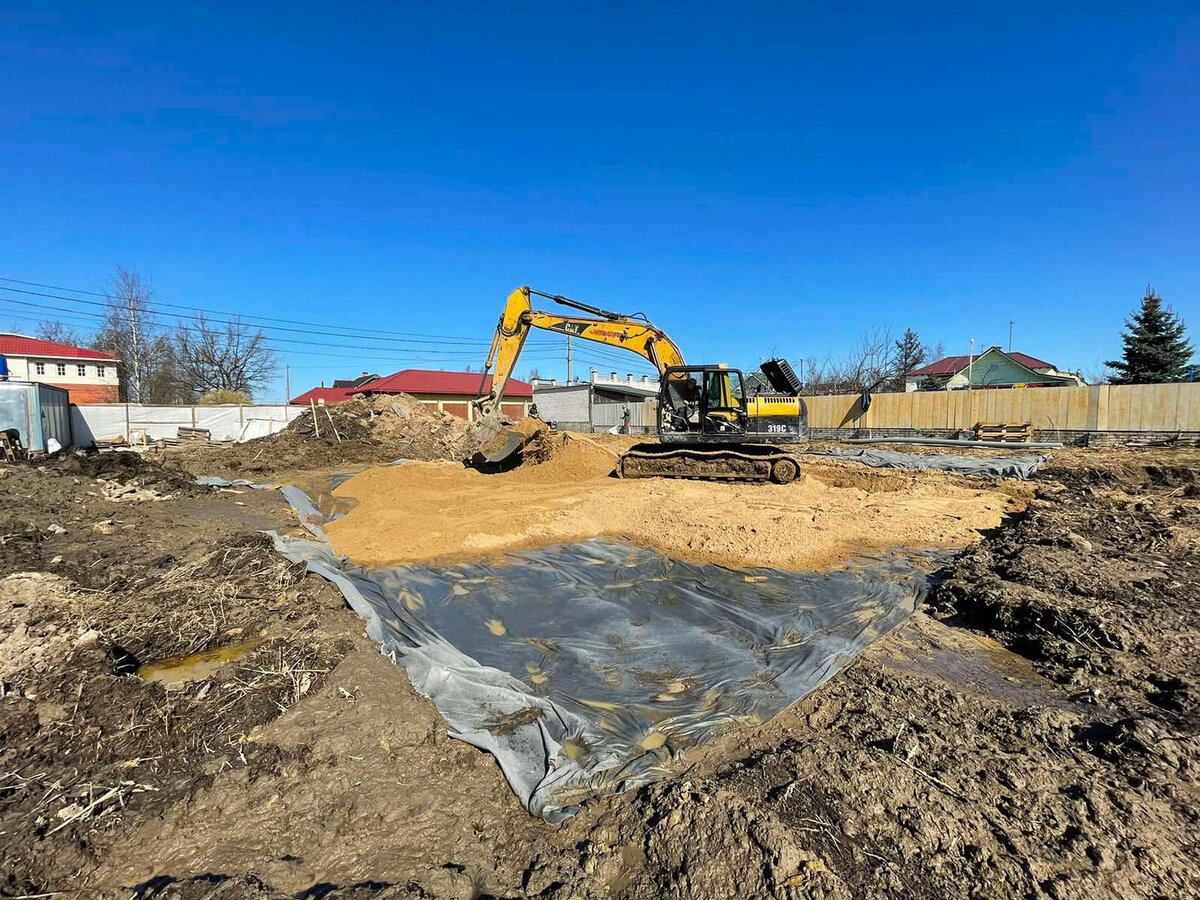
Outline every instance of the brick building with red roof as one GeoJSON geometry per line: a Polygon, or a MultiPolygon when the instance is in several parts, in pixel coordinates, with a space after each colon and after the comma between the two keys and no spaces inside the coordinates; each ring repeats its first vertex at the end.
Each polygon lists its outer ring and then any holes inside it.
{"type": "Polygon", "coordinates": [[[78,404],[114,403],[119,401],[120,389],[119,360],[109,353],[13,333],[0,333],[0,355],[6,356],[10,379],[40,382],[64,388],[69,392],[70,402],[78,404]]]}
{"type": "MultiPolygon", "coordinates": [[[[291,404],[308,405],[311,401],[319,405],[332,405],[359,396],[401,393],[409,394],[432,408],[472,421],[476,415],[471,401],[491,390],[492,375],[485,377],[478,373],[415,369],[407,369],[351,387],[314,388],[292,399],[291,404]]],[[[506,386],[502,412],[515,420],[526,416],[533,399],[533,385],[516,379],[510,379],[506,386]]]]}

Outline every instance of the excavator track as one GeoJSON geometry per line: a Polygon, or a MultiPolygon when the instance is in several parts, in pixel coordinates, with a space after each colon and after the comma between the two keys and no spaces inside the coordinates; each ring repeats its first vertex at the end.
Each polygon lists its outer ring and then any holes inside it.
{"type": "Polygon", "coordinates": [[[621,456],[617,470],[622,478],[659,477],[745,481],[788,483],[800,476],[799,460],[795,455],[771,446],[754,444],[702,447],[644,443],[633,446],[621,456]]]}

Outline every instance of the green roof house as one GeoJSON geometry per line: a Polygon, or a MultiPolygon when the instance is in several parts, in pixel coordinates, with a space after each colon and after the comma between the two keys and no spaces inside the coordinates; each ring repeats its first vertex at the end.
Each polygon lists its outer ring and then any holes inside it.
{"type": "Polygon", "coordinates": [[[969,382],[972,388],[996,388],[1076,386],[1085,383],[1078,375],[1060,371],[1052,364],[1020,352],[1006,352],[993,345],[973,358],[966,355],[946,357],[905,374],[905,391],[914,391],[932,383],[940,390],[965,389],[969,382]]]}

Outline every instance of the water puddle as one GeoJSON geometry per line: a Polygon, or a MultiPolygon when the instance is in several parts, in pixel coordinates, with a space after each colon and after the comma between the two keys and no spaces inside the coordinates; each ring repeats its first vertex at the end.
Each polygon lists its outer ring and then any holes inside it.
{"type": "Polygon", "coordinates": [[[333,493],[336,489],[359,473],[359,470],[349,472],[341,472],[330,475],[323,474],[295,479],[293,485],[307,495],[312,504],[322,515],[324,522],[329,522],[343,517],[355,507],[358,501],[354,498],[337,496],[333,493]]]}
{"type": "Polygon", "coordinates": [[[1076,707],[1061,687],[1038,673],[1030,660],[1009,650],[995,640],[972,632],[947,626],[932,620],[924,620],[919,629],[911,629],[894,636],[884,645],[879,645],[889,667],[910,674],[935,677],[954,685],[957,689],[1023,706],[1027,705],[1076,707]]]}
{"type": "Polygon", "coordinates": [[[206,679],[223,666],[246,656],[264,642],[265,638],[258,637],[231,645],[184,656],[170,657],[140,666],[136,674],[145,681],[163,683],[168,690],[179,690],[193,682],[206,679]]]}

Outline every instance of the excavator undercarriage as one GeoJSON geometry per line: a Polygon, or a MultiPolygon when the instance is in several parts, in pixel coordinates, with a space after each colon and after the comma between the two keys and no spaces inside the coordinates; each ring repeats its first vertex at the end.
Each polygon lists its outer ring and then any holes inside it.
{"type": "Polygon", "coordinates": [[[794,455],[778,448],[760,445],[732,445],[709,447],[686,447],[668,444],[643,443],[632,446],[619,459],[618,472],[622,478],[661,477],[748,481],[773,481],[779,484],[786,484],[794,480],[799,473],[799,462],[794,455]]]}

